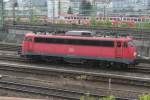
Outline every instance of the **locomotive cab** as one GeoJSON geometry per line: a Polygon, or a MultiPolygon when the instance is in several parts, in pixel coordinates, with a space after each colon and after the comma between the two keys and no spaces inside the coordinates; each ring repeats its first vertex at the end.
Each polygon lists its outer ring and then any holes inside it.
{"type": "Polygon", "coordinates": [[[135,63],[135,61],[137,54],[135,45],[132,40],[133,39],[128,39],[130,40],[126,39],[124,40],[117,40],[116,43],[116,50],[114,51],[116,51],[115,55],[117,59],[124,59],[126,63],[131,64],[135,63]]]}
{"type": "Polygon", "coordinates": [[[136,46],[132,40],[128,41],[128,48],[129,54],[130,56],[129,55],[130,58],[135,60],[137,56],[137,53],[136,46]]]}
{"type": "Polygon", "coordinates": [[[127,45],[124,45],[125,50],[128,50],[124,53],[126,53],[125,56],[126,54],[125,59],[127,56],[127,60],[128,58],[131,62],[131,64],[135,64],[135,60],[137,56],[136,46],[133,41],[134,40],[129,40],[124,43],[127,45]]]}
{"type": "Polygon", "coordinates": [[[22,46],[22,53],[23,55],[28,52],[28,53],[31,52],[32,52],[33,48],[33,39],[34,39],[32,35],[29,35],[27,34],[24,39],[22,46]]]}

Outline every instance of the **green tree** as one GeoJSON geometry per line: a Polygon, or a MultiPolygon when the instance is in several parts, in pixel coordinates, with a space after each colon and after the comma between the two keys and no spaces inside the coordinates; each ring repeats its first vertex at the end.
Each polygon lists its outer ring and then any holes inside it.
{"type": "Polygon", "coordinates": [[[39,20],[37,16],[31,16],[33,17],[29,20],[29,24],[34,25],[39,24],[39,20]]]}
{"type": "Polygon", "coordinates": [[[139,97],[139,100],[150,100],[150,94],[146,94],[148,95],[143,95],[139,97]]]}
{"type": "Polygon", "coordinates": [[[107,21],[106,19],[105,24],[107,27],[112,27],[112,22],[108,20],[107,21]]]}
{"type": "Polygon", "coordinates": [[[84,16],[90,16],[92,11],[92,7],[93,8],[90,2],[86,0],[82,0],[80,7],[80,14],[84,16]]]}
{"type": "Polygon", "coordinates": [[[105,21],[97,21],[97,26],[99,27],[103,27],[105,23],[103,22],[105,21]]]}
{"type": "Polygon", "coordinates": [[[94,18],[91,18],[90,22],[92,27],[96,27],[97,25],[97,23],[96,18],[92,17],[94,18]]]}
{"type": "MultiPolygon", "coordinates": [[[[150,23],[144,23],[143,28],[145,28],[150,29],[150,23]]],[[[142,26],[141,25],[141,27],[142,27],[142,26]]]]}
{"type": "Polygon", "coordinates": [[[122,24],[120,24],[119,27],[122,28],[129,28],[128,24],[124,23],[122,24]]]}
{"type": "Polygon", "coordinates": [[[68,8],[68,12],[66,13],[70,14],[74,14],[73,13],[71,6],[68,8]]]}
{"type": "Polygon", "coordinates": [[[17,16],[16,19],[16,23],[20,23],[21,20],[19,16],[17,16]]]}

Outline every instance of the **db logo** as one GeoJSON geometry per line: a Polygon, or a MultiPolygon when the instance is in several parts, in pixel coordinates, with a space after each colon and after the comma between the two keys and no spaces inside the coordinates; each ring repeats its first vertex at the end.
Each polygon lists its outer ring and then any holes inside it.
{"type": "Polygon", "coordinates": [[[74,48],[69,48],[69,52],[74,52],[75,51],[74,48]]]}

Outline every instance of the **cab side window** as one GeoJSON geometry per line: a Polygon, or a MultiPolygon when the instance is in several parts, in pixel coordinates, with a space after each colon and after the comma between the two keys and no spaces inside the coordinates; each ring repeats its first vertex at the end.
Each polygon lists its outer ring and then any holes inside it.
{"type": "Polygon", "coordinates": [[[124,42],[123,47],[125,48],[129,47],[128,46],[127,42],[124,42]]]}
{"type": "Polygon", "coordinates": [[[121,42],[117,42],[117,47],[121,47],[121,42]]]}
{"type": "Polygon", "coordinates": [[[81,35],[84,36],[90,37],[91,35],[91,33],[82,32],[81,35]]]}
{"type": "Polygon", "coordinates": [[[130,46],[136,46],[133,41],[129,41],[128,44],[130,46]]]}
{"type": "Polygon", "coordinates": [[[26,36],[25,41],[32,42],[32,38],[31,37],[27,37],[26,36]]]}

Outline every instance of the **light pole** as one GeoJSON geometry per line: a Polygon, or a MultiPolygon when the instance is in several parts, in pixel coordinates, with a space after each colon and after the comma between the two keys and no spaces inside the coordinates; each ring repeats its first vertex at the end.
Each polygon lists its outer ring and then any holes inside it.
{"type": "Polygon", "coordinates": [[[105,19],[106,16],[106,5],[104,3],[104,12],[103,15],[105,19]]]}
{"type": "Polygon", "coordinates": [[[55,12],[55,0],[53,0],[53,24],[54,24],[55,12]]]}
{"type": "Polygon", "coordinates": [[[103,14],[104,18],[107,17],[107,8],[108,4],[112,1],[110,0],[106,0],[104,4],[104,11],[103,13],[104,15],[103,14]]]}
{"type": "Polygon", "coordinates": [[[32,21],[33,15],[33,6],[32,8],[33,4],[32,6],[32,0],[30,0],[29,3],[29,17],[30,21],[32,21]]]}
{"type": "Polygon", "coordinates": [[[59,11],[59,17],[61,13],[61,4],[60,0],[58,2],[58,11],[59,9],[58,13],[59,11]]]}
{"type": "Polygon", "coordinates": [[[93,8],[94,12],[93,10],[93,16],[97,15],[97,7],[96,2],[97,1],[93,0],[93,8]]]}
{"type": "Polygon", "coordinates": [[[0,14],[0,28],[2,28],[3,30],[4,26],[4,4],[3,0],[1,0],[0,3],[0,9],[1,7],[0,14]]]}
{"type": "Polygon", "coordinates": [[[15,9],[18,5],[16,0],[13,0],[13,25],[17,24],[16,23],[16,9],[15,9]]]}

